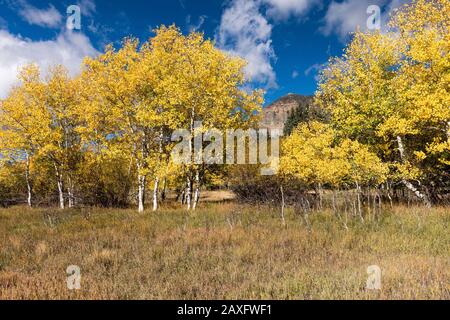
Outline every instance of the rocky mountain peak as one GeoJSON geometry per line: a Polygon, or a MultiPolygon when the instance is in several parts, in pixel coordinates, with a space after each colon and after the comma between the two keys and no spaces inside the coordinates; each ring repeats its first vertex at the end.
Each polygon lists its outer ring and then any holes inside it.
{"type": "Polygon", "coordinates": [[[282,131],[287,120],[290,114],[297,108],[302,105],[306,105],[311,103],[313,98],[312,96],[307,96],[291,93],[290,93],[278,99],[268,106],[263,109],[263,117],[260,124],[260,128],[274,129],[278,129],[282,131]]]}

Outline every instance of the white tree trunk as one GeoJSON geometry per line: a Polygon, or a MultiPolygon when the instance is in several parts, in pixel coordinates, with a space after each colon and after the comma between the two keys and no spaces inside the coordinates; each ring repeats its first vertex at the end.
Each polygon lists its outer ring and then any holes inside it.
{"type": "Polygon", "coordinates": [[[139,175],[138,178],[138,212],[143,212],[144,210],[145,195],[145,191],[146,177],[141,175],[139,175]]]}
{"type": "Polygon", "coordinates": [[[60,209],[64,209],[65,208],[64,197],[64,188],[63,177],[56,163],[54,163],[55,172],[57,180],[57,184],[59,197],[59,205],[60,209]]]}
{"type": "MultiPolygon", "coordinates": [[[[190,130],[191,136],[189,146],[189,153],[191,162],[193,161],[194,143],[195,127],[194,129],[195,123],[195,106],[193,105],[191,110],[190,121],[190,130]]],[[[187,209],[187,210],[191,210],[192,204],[192,182],[191,177],[192,163],[190,163],[189,166],[189,171],[187,175],[187,179],[186,184],[187,182],[185,198],[187,209]]]]}
{"type": "Polygon", "coordinates": [[[187,207],[187,210],[190,210],[191,208],[191,192],[192,194],[191,187],[191,180],[189,176],[187,179],[186,191],[185,198],[185,199],[187,207]]]}
{"type": "Polygon", "coordinates": [[[423,201],[425,205],[429,208],[431,208],[431,203],[426,194],[423,193],[418,190],[413,184],[408,181],[404,180],[402,180],[402,182],[405,186],[408,189],[416,195],[419,199],[423,201]]]}
{"type": "Polygon", "coordinates": [[[401,137],[399,136],[397,136],[398,149],[400,154],[401,161],[403,162],[404,158],[405,151],[403,142],[401,137]]]}
{"type": "Polygon", "coordinates": [[[195,211],[200,198],[200,190],[198,185],[197,184],[195,189],[194,196],[192,207],[195,211]]]}
{"type": "Polygon", "coordinates": [[[200,198],[200,184],[199,173],[197,169],[195,179],[195,188],[193,204],[192,203],[193,210],[196,210],[196,208],[200,198]]]}
{"type": "MultiPolygon", "coordinates": [[[[156,177],[153,191],[153,211],[157,211],[158,207],[158,197],[160,177],[156,177]]],[[[158,160],[160,166],[162,161],[163,145],[163,140],[164,138],[162,126],[160,129],[159,138],[159,155],[158,160]]]]}
{"type": "MultiPolygon", "coordinates": [[[[422,200],[427,207],[431,207],[431,203],[426,194],[423,193],[415,187],[414,186],[413,184],[408,181],[404,180],[402,180],[403,185],[409,190],[413,192],[420,200],[422,200]]],[[[405,151],[403,142],[401,137],[397,136],[398,147],[400,154],[401,160],[403,163],[404,159],[405,151]]]]}
{"type": "Polygon", "coordinates": [[[68,207],[71,208],[73,207],[75,203],[74,200],[74,195],[73,190],[74,188],[73,183],[71,178],[69,178],[68,181],[68,189],[67,187],[68,195],[68,207]]]}
{"type": "Polygon", "coordinates": [[[29,207],[32,207],[32,191],[30,179],[30,164],[29,155],[30,154],[26,153],[26,170],[25,175],[27,187],[27,203],[29,207]]]}
{"type": "Polygon", "coordinates": [[[159,183],[159,179],[160,178],[156,177],[154,186],[153,195],[153,211],[157,211],[158,207],[158,193],[159,183]]]}
{"type": "Polygon", "coordinates": [[[59,197],[59,205],[60,209],[64,209],[65,208],[64,197],[64,193],[63,182],[61,176],[58,176],[58,181],[57,181],[59,197]]]}

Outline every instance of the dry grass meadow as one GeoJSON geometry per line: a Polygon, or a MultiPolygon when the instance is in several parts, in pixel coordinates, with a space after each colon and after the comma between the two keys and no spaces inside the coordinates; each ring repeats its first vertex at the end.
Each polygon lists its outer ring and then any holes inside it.
{"type": "Polygon", "coordinates": [[[194,214],[175,208],[167,208],[158,213],[146,212],[140,215],[133,210],[109,209],[69,210],[12,208],[0,210],[0,299],[450,299],[450,213],[448,208],[425,209],[416,207],[397,207],[387,210],[380,216],[362,222],[356,219],[349,221],[347,230],[337,218],[328,212],[311,214],[307,219],[288,210],[285,228],[280,222],[279,211],[268,207],[245,206],[232,203],[205,204],[194,214]],[[367,267],[371,265],[380,265],[382,272],[382,290],[366,290],[367,267]],[[81,290],[68,290],[66,284],[66,267],[77,264],[81,269],[81,290]]]}

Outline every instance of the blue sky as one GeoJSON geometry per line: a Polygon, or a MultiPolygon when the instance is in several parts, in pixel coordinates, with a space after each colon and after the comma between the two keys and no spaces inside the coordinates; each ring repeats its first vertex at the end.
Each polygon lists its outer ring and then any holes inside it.
{"type": "Polygon", "coordinates": [[[4,98],[15,81],[18,68],[26,63],[37,62],[44,70],[52,64],[61,63],[66,65],[72,74],[77,74],[83,55],[96,56],[108,42],[120,47],[121,38],[132,35],[144,41],[153,35],[151,29],[162,24],[170,25],[174,23],[186,33],[193,30],[203,31],[206,37],[213,39],[220,49],[245,57],[248,61],[246,72],[253,86],[267,89],[266,104],[288,93],[313,94],[316,88],[317,74],[329,57],[339,55],[350,38],[348,34],[358,26],[365,30],[368,17],[367,9],[369,5],[378,5],[381,10],[381,21],[383,26],[390,11],[408,0],[338,0],[334,1],[316,0],[170,0],[156,1],[134,0],[120,1],[86,0],[45,1],[37,0],[0,0],[0,98],[4,98]],[[72,31],[66,29],[67,9],[71,5],[78,5],[81,10],[81,29],[72,31]]]}

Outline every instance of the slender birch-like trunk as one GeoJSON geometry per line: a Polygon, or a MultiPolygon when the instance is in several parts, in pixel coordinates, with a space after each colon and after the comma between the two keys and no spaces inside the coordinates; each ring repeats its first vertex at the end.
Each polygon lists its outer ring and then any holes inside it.
{"type": "MultiPolygon", "coordinates": [[[[190,122],[190,132],[191,134],[189,146],[189,152],[191,163],[190,168],[188,169],[192,170],[193,155],[194,147],[194,137],[195,131],[194,133],[195,117],[195,106],[193,105],[191,109],[190,122]]],[[[187,180],[185,199],[187,207],[187,210],[191,210],[192,206],[192,185],[191,172],[188,172],[187,176],[187,180]]]]}
{"type": "Polygon", "coordinates": [[[186,183],[187,183],[186,188],[185,200],[186,202],[187,210],[190,210],[191,208],[191,204],[192,182],[190,177],[188,176],[186,183]]]}
{"type": "Polygon", "coordinates": [[[54,164],[56,177],[57,179],[57,183],[59,198],[59,205],[60,209],[64,209],[65,208],[64,195],[64,188],[63,177],[56,163],[54,164]]]}
{"type": "Polygon", "coordinates": [[[200,191],[198,186],[196,185],[195,191],[194,193],[194,197],[192,205],[192,209],[195,210],[196,210],[196,208],[198,204],[200,197],[200,191]]]}
{"type": "Polygon", "coordinates": [[[397,141],[399,153],[400,153],[400,157],[402,162],[404,161],[404,157],[405,151],[403,141],[401,137],[399,136],[397,136],[397,141]]]}
{"type": "MultiPolygon", "coordinates": [[[[423,193],[419,190],[410,182],[404,179],[401,182],[407,189],[415,194],[417,198],[418,198],[428,207],[432,207],[431,203],[426,194],[423,193]]],[[[404,161],[405,151],[405,150],[402,138],[399,136],[397,136],[398,149],[400,153],[400,157],[402,162],[404,161]]]]}
{"type": "Polygon", "coordinates": [[[140,175],[138,175],[138,212],[144,212],[145,192],[146,176],[140,175]]]}
{"type": "Polygon", "coordinates": [[[158,195],[159,181],[159,177],[156,177],[154,185],[153,196],[153,211],[157,211],[158,209],[158,195]]]}
{"type": "Polygon", "coordinates": [[[194,198],[192,206],[193,211],[194,209],[195,211],[200,198],[200,185],[199,172],[200,171],[196,170],[195,181],[195,187],[194,198]]]}
{"type": "Polygon", "coordinates": [[[32,207],[32,190],[30,178],[30,161],[28,151],[26,154],[26,166],[25,175],[27,187],[27,203],[29,207],[32,207]]]}
{"type": "Polygon", "coordinates": [[[59,174],[57,178],[58,179],[57,183],[59,196],[59,205],[60,209],[64,209],[65,208],[64,195],[64,190],[62,178],[59,174]]]}
{"type": "Polygon", "coordinates": [[[418,198],[429,208],[431,208],[431,203],[426,195],[418,190],[413,184],[406,180],[402,180],[402,183],[407,189],[415,194],[417,198],[418,198]]]}
{"type": "MultiPolygon", "coordinates": [[[[160,179],[158,176],[155,178],[155,182],[153,192],[153,211],[157,211],[158,209],[158,199],[159,185],[160,179]]],[[[163,135],[163,130],[161,126],[159,134],[159,140],[158,144],[159,148],[158,149],[159,154],[158,158],[159,164],[160,166],[162,161],[163,145],[163,140],[164,136],[163,135]]]]}
{"type": "Polygon", "coordinates": [[[57,181],[58,186],[59,198],[60,209],[64,209],[65,207],[64,199],[63,188],[63,183],[61,178],[58,178],[58,183],[57,181]]]}
{"type": "Polygon", "coordinates": [[[68,181],[68,189],[67,187],[68,195],[68,207],[71,208],[73,207],[75,203],[74,198],[74,191],[73,193],[74,188],[72,179],[69,176],[68,181]]]}

